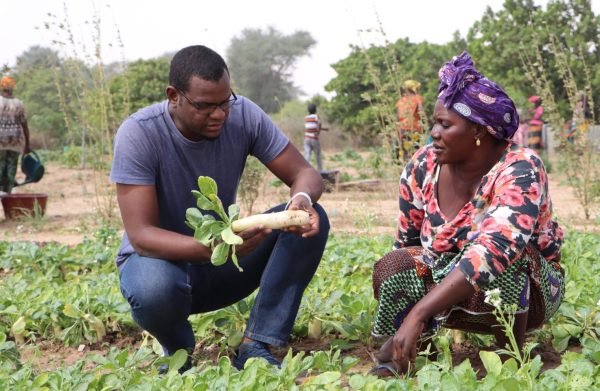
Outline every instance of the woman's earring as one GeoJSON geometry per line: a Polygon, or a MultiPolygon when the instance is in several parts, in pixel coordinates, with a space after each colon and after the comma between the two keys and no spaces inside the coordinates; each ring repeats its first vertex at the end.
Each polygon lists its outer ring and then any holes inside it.
{"type": "Polygon", "coordinates": [[[480,139],[476,139],[476,143],[475,143],[478,148],[481,144],[480,139]]]}

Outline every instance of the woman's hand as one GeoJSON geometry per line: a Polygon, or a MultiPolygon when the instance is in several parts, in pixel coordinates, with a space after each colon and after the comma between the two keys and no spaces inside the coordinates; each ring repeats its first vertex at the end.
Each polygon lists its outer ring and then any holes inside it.
{"type": "Polygon", "coordinates": [[[417,342],[419,337],[423,331],[428,320],[432,317],[448,309],[464,300],[475,293],[475,289],[468,281],[463,274],[458,268],[454,268],[441,282],[428,293],[412,308],[393,338],[393,356],[392,361],[396,369],[400,372],[407,372],[411,363],[415,362],[417,351],[417,342]]]}
{"type": "Polygon", "coordinates": [[[421,319],[411,311],[405,319],[402,324],[393,337],[392,358],[392,362],[396,370],[400,373],[407,373],[411,367],[415,363],[417,352],[417,341],[419,337],[425,329],[425,321],[421,319]]]}

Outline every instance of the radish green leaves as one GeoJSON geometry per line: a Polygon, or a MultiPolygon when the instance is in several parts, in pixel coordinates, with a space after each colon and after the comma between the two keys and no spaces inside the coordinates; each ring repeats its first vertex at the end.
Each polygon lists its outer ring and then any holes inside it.
{"type": "Polygon", "coordinates": [[[188,208],[186,211],[186,224],[194,230],[194,238],[203,245],[212,248],[211,263],[216,266],[223,265],[231,253],[231,259],[239,270],[243,271],[239,265],[235,251],[235,247],[243,243],[243,239],[232,231],[231,225],[239,216],[240,210],[238,206],[234,204],[230,205],[226,214],[222,203],[218,196],[218,188],[216,183],[212,178],[205,176],[198,177],[198,186],[199,190],[193,190],[192,193],[196,198],[197,202],[197,208],[188,208]],[[222,220],[218,220],[210,214],[203,214],[201,210],[215,212],[222,220]]]}

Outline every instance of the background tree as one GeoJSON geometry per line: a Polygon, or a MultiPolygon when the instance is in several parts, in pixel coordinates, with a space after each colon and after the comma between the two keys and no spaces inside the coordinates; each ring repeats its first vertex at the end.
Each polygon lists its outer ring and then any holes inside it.
{"type": "Polygon", "coordinates": [[[289,35],[285,35],[271,27],[265,31],[258,29],[244,29],[239,36],[234,37],[226,52],[227,61],[231,74],[234,87],[238,92],[250,98],[267,112],[272,113],[279,111],[283,104],[297,97],[299,90],[293,84],[291,80],[293,66],[300,57],[308,54],[309,50],[316,42],[308,32],[298,31],[289,35]]]}
{"type": "Polygon", "coordinates": [[[165,89],[168,84],[168,77],[170,62],[170,58],[162,56],[158,58],[147,60],[138,60],[128,64],[126,70],[121,74],[116,76],[110,81],[109,86],[116,112],[121,114],[121,116],[126,116],[146,106],[166,99],[165,93],[165,89]]]}
{"type": "MultiPolygon", "coordinates": [[[[578,85],[583,86],[585,82],[584,61],[591,70],[592,75],[600,75],[599,29],[600,19],[593,13],[590,0],[566,0],[550,1],[545,9],[535,5],[532,0],[505,0],[503,8],[495,13],[489,7],[482,18],[472,26],[467,35],[468,50],[475,60],[479,70],[503,86],[521,107],[527,107],[527,97],[539,93],[526,75],[525,67],[521,60],[523,56],[534,59],[539,48],[542,55],[542,67],[548,70],[556,68],[556,62],[550,47],[551,37],[556,37],[564,50],[570,51],[569,65],[573,71],[578,85]]],[[[551,90],[558,91],[557,98],[562,115],[567,116],[570,109],[562,80],[557,72],[547,72],[551,90]]],[[[595,88],[596,93],[594,97],[597,102],[600,97],[600,88],[595,88]]],[[[596,85],[600,87],[600,76],[597,76],[596,85]]]]}
{"type": "Polygon", "coordinates": [[[16,94],[24,103],[33,140],[37,140],[45,147],[64,143],[69,137],[68,127],[65,121],[65,110],[70,111],[74,110],[66,101],[62,103],[57,89],[61,87],[71,95],[76,92],[70,87],[63,62],[59,57],[57,52],[51,49],[38,46],[32,46],[18,57],[12,72],[18,82],[16,94]]]}
{"type": "Polygon", "coordinates": [[[428,116],[431,116],[437,93],[437,74],[442,63],[455,54],[456,48],[465,44],[456,38],[451,44],[441,45],[424,42],[418,44],[412,43],[407,39],[400,39],[387,47],[371,46],[367,50],[354,46],[350,55],[344,59],[332,65],[338,75],[325,86],[326,91],[336,93],[326,108],[327,116],[341,126],[342,130],[362,139],[365,143],[376,141],[376,137],[383,127],[390,126],[396,117],[394,104],[400,96],[400,86],[405,79],[414,79],[422,83],[421,92],[425,98],[425,110],[428,116]],[[381,110],[387,111],[387,115],[381,115],[381,110]]]}
{"type": "MultiPolygon", "coordinates": [[[[534,58],[538,50],[542,52],[542,63],[536,65],[548,70],[549,88],[556,92],[557,104],[563,116],[569,118],[571,109],[564,82],[556,68],[556,60],[550,47],[551,37],[556,37],[561,50],[569,52],[568,64],[574,75],[578,88],[583,89],[587,82],[584,67],[588,67],[594,102],[600,102],[600,17],[593,13],[590,0],[555,0],[548,3],[545,9],[534,4],[533,0],[505,0],[503,8],[495,12],[489,7],[480,20],[474,23],[464,39],[456,32],[449,43],[442,45],[426,43],[412,43],[403,38],[386,46],[354,47],[350,55],[332,65],[338,74],[324,88],[335,95],[326,107],[327,115],[353,137],[361,136],[364,142],[378,141],[374,136],[391,125],[381,121],[380,110],[387,110],[391,113],[394,109],[391,97],[398,94],[398,83],[409,77],[422,83],[421,94],[425,96],[425,113],[430,116],[437,97],[438,71],[445,61],[467,49],[472,56],[478,69],[506,89],[520,107],[528,107],[527,97],[540,93],[528,77],[522,57],[534,58]]],[[[594,106],[596,118],[600,118],[600,103],[594,106]]]]}

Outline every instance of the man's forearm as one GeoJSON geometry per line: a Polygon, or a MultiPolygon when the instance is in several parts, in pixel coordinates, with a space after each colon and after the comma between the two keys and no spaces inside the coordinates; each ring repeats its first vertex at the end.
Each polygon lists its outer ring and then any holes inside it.
{"type": "Polygon", "coordinates": [[[290,197],[299,192],[305,192],[310,196],[313,203],[317,202],[322,194],[323,190],[323,184],[322,179],[318,172],[312,167],[307,167],[299,174],[297,179],[292,185],[290,189],[290,197]]]}
{"type": "Polygon", "coordinates": [[[195,240],[193,237],[166,230],[156,227],[148,227],[141,229],[134,235],[129,235],[129,240],[136,251],[139,255],[172,261],[191,262],[197,262],[201,263],[210,261],[212,251],[195,240]]]}

